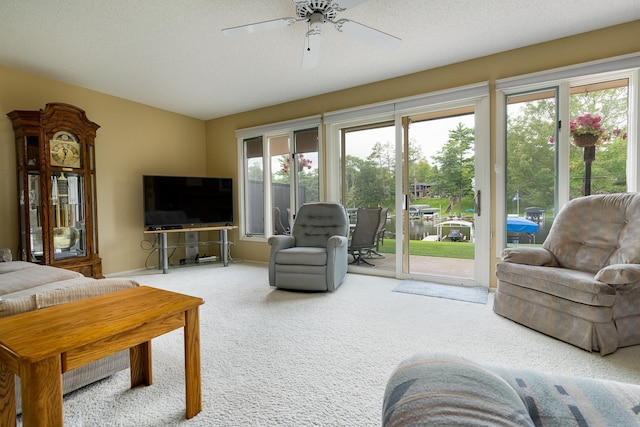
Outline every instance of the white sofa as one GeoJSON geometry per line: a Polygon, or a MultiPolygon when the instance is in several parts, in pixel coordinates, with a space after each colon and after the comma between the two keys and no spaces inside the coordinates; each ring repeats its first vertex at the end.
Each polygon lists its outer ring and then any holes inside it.
{"type": "MultiPolygon", "coordinates": [[[[0,318],[77,300],[138,286],[137,282],[129,279],[113,278],[98,279],[88,278],[79,273],[69,270],[20,261],[11,261],[10,250],[0,248],[0,318]]],[[[63,374],[63,393],[71,392],[129,367],[129,352],[125,350],[63,374]]],[[[16,399],[17,413],[21,413],[21,401],[20,380],[16,376],[16,399]]]]}

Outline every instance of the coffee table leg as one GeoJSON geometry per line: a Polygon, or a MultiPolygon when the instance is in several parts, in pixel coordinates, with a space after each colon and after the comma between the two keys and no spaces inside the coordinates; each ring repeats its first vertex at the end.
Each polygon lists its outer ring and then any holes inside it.
{"type": "Polygon", "coordinates": [[[152,360],[151,341],[146,341],[134,347],[130,348],[130,366],[131,388],[141,385],[147,386],[152,384],[152,360]]]}
{"type": "Polygon", "coordinates": [[[15,382],[15,378],[14,373],[9,370],[3,363],[0,363],[0,407],[2,410],[0,414],[0,425],[5,426],[15,426],[16,422],[15,382]]]}
{"type": "Polygon", "coordinates": [[[184,340],[185,350],[185,372],[186,394],[186,418],[189,419],[198,414],[202,409],[201,384],[200,336],[199,316],[198,307],[185,312],[184,340]]]}
{"type": "Polygon", "coordinates": [[[22,397],[22,419],[24,427],[35,426],[63,426],[61,358],[57,355],[25,366],[21,377],[22,397]]]}

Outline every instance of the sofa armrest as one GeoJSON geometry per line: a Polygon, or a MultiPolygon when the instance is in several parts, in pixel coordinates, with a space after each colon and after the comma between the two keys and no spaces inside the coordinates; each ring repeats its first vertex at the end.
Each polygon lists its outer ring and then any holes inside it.
{"type": "Polygon", "coordinates": [[[546,249],[537,247],[516,247],[514,248],[507,248],[502,251],[501,256],[501,260],[505,262],[538,266],[558,267],[559,265],[558,261],[552,253],[546,249]]]}
{"type": "Polygon", "coordinates": [[[37,292],[37,288],[33,294],[8,299],[0,298],[0,318],[57,305],[118,291],[139,286],[138,282],[133,280],[121,278],[106,278],[97,280],[90,279],[87,283],[81,283],[66,287],[66,286],[54,289],[47,289],[41,292],[37,292]]]}
{"type": "Polygon", "coordinates": [[[626,288],[640,286],[640,264],[613,264],[600,269],[596,274],[594,279],[613,286],[616,291],[626,289],[626,288]]]}
{"type": "Polygon", "coordinates": [[[12,260],[12,254],[11,249],[7,248],[0,248],[0,262],[11,262],[12,260]]]}
{"type": "Polygon", "coordinates": [[[383,427],[436,426],[471,426],[475,425],[526,426],[535,426],[526,406],[516,391],[501,377],[489,369],[477,363],[459,356],[435,353],[436,354],[418,354],[400,363],[387,382],[383,398],[382,423],[383,427]]]}

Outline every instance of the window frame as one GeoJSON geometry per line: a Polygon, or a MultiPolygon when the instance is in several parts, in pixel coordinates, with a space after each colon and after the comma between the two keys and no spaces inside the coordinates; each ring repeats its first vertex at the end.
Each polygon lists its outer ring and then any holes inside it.
{"type": "MultiPolygon", "coordinates": [[[[324,180],[322,146],[322,132],[321,119],[319,115],[310,117],[238,130],[236,132],[238,158],[239,194],[242,195],[238,198],[239,208],[239,239],[244,241],[265,242],[273,235],[272,225],[273,221],[272,206],[273,202],[272,187],[272,179],[271,156],[269,144],[269,139],[273,137],[288,135],[289,141],[289,154],[293,157],[293,140],[296,132],[316,128],[318,133],[318,155],[319,193],[322,201],[324,180]],[[244,198],[247,193],[248,177],[246,168],[245,147],[245,141],[262,137],[262,166],[264,199],[263,200],[264,217],[263,222],[264,234],[254,234],[248,233],[246,225],[248,203],[244,198]]],[[[292,196],[296,189],[291,188],[292,196]]],[[[292,197],[292,201],[296,200],[292,197]]]]}

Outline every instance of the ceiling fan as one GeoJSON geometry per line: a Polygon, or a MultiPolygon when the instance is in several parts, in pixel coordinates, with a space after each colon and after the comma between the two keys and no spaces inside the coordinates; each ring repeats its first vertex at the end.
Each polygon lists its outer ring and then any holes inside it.
{"type": "Polygon", "coordinates": [[[319,56],[322,26],[327,22],[333,24],[337,30],[358,39],[390,50],[396,48],[402,42],[399,38],[351,20],[345,19],[334,20],[338,13],[363,3],[369,0],[292,0],[296,8],[297,18],[288,17],[222,29],[224,35],[233,36],[280,28],[293,25],[300,22],[308,22],[309,29],[306,34],[302,63],[303,70],[317,66],[319,56]]]}

